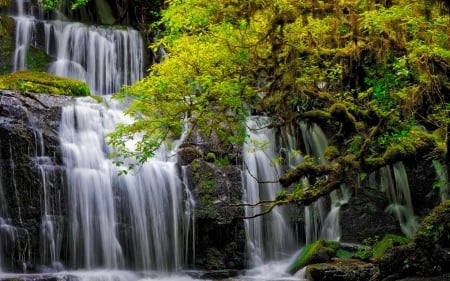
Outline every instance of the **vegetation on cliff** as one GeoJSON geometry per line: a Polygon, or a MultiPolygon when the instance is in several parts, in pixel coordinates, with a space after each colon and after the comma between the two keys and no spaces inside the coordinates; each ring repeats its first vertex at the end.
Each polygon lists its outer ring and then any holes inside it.
{"type": "Polygon", "coordinates": [[[90,91],[88,85],[84,82],[72,79],[57,76],[42,72],[19,71],[21,72],[17,72],[3,75],[0,75],[0,89],[14,90],[25,93],[43,93],[59,95],[78,96],[90,96],[90,91]]]}
{"type": "Polygon", "coordinates": [[[280,182],[284,187],[295,186],[293,191],[274,204],[296,203],[309,204],[344,183],[357,189],[361,177],[383,166],[403,160],[435,159],[450,167],[450,158],[447,153],[449,124],[449,110],[450,20],[447,3],[439,1],[413,1],[409,0],[377,1],[373,0],[349,1],[284,0],[266,1],[257,0],[241,1],[232,0],[216,1],[195,0],[183,1],[171,0],[158,25],[164,27],[161,38],[151,47],[164,47],[167,53],[164,61],[152,67],[147,77],[131,87],[125,89],[117,96],[133,100],[126,113],[135,117],[135,123],[119,126],[109,139],[120,155],[133,156],[144,163],[165,140],[180,135],[184,122],[190,122],[193,131],[218,139],[225,143],[243,143],[246,139],[245,119],[251,114],[270,115],[273,119],[272,127],[281,129],[299,126],[299,122],[318,123],[332,133],[327,157],[331,164],[316,165],[314,160],[305,162],[281,177],[280,182]],[[143,139],[137,143],[136,150],[128,151],[124,141],[142,133],[143,139]],[[307,189],[299,182],[302,177],[309,177],[311,186],[307,189]]]}

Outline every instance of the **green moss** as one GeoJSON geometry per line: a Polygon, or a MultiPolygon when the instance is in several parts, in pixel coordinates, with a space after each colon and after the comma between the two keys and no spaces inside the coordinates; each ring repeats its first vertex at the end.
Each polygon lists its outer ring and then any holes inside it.
{"type": "Polygon", "coordinates": [[[28,69],[32,71],[46,71],[49,65],[52,61],[53,59],[43,51],[32,46],[30,46],[27,53],[26,58],[26,64],[28,69]]]}
{"type": "Polygon", "coordinates": [[[7,73],[11,70],[11,65],[10,63],[12,59],[13,46],[15,25],[14,21],[11,17],[5,16],[0,16],[0,73],[7,73]]]}
{"type": "Polygon", "coordinates": [[[213,169],[208,165],[211,165],[199,159],[195,159],[191,164],[192,174],[192,183],[196,188],[198,197],[199,205],[197,213],[197,216],[201,218],[215,219],[217,216],[217,211],[216,207],[214,203],[216,197],[216,193],[214,173],[213,169]]]}
{"type": "Polygon", "coordinates": [[[207,152],[206,159],[208,162],[214,162],[216,160],[216,156],[213,152],[209,152],[208,154],[207,152]]]}
{"type": "Polygon", "coordinates": [[[11,6],[11,0],[0,0],[0,9],[3,8],[7,8],[11,6]]]}
{"type": "Polygon", "coordinates": [[[358,249],[359,250],[355,253],[355,257],[356,257],[362,260],[366,260],[370,259],[373,255],[373,251],[371,247],[367,246],[363,246],[358,249]]]}
{"type": "Polygon", "coordinates": [[[89,88],[87,84],[77,80],[55,76],[44,72],[36,72],[23,71],[0,76],[0,89],[14,90],[26,93],[42,93],[73,96],[89,96],[90,94],[89,88]]]}
{"type": "Polygon", "coordinates": [[[340,249],[338,249],[336,253],[336,256],[339,258],[351,258],[353,255],[353,253],[346,250],[340,249]]]}
{"type": "Polygon", "coordinates": [[[324,157],[326,159],[324,160],[331,161],[337,158],[340,154],[340,153],[337,147],[335,146],[329,146],[325,149],[324,153],[324,157]]]}
{"type": "Polygon", "coordinates": [[[393,247],[401,245],[405,245],[411,241],[411,239],[401,236],[391,234],[387,234],[382,240],[375,244],[373,248],[373,258],[379,259],[383,257],[386,251],[387,250],[393,247]]]}
{"type": "Polygon", "coordinates": [[[450,247],[450,200],[446,200],[436,207],[433,210],[429,215],[425,217],[421,224],[419,226],[416,233],[414,240],[418,246],[424,249],[428,249],[432,250],[437,247],[446,248],[450,247]]]}
{"type": "Polygon", "coordinates": [[[91,98],[95,100],[99,103],[103,103],[104,102],[104,98],[100,96],[91,96],[91,98]]]}
{"type": "Polygon", "coordinates": [[[339,242],[333,241],[318,240],[316,242],[306,245],[298,258],[289,266],[288,271],[289,273],[293,274],[302,268],[310,264],[314,263],[318,263],[325,262],[329,261],[331,257],[335,256],[336,253],[339,247],[339,242]]]}

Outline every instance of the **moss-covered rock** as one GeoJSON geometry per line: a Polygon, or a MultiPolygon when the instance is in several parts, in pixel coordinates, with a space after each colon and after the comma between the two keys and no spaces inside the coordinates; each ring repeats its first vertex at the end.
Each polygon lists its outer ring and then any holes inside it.
{"type": "MultiPolygon", "coordinates": [[[[11,69],[11,59],[14,47],[14,37],[15,25],[14,20],[10,17],[1,15],[0,18],[0,73],[8,73],[11,69]]],[[[0,12],[3,7],[3,4],[9,1],[0,0],[0,12]]]]}
{"type": "Polygon", "coordinates": [[[313,281],[349,281],[372,280],[378,280],[375,279],[379,271],[375,264],[370,263],[366,263],[358,260],[352,259],[336,259],[329,263],[322,263],[309,265],[307,266],[305,275],[308,280],[313,281]]]}
{"type": "Polygon", "coordinates": [[[48,67],[53,60],[54,59],[50,56],[44,51],[40,49],[30,46],[26,55],[26,64],[28,69],[32,71],[36,71],[45,72],[48,68],[48,67]]]}
{"type": "Polygon", "coordinates": [[[59,95],[78,96],[90,96],[90,91],[88,85],[84,82],[72,79],[60,77],[43,72],[20,71],[20,72],[13,73],[0,76],[0,89],[19,91],[25,93],[42,93],[59,95]]]}
{"type": "Polygon", "coordinates": [[[339,247],[339,242],[322,240],[315,241],[317,242],[306,245],[302,251],[297,259],[290,265],[288,269],[288,273],[293,274],[302,268],[310,264],[319,263],[329,262],[331,258],[335,256],[337,251],[339,247]]]}
{"type": "Polygon", "coordinates": [[[391,248],[395,246],[405,245],[411,241],[409,238],[392,234],[387,234],[383,239],[374,245],[373,250],[373,258],[378,259],[382,258],[384,255],[387,249],[391,248]]]}
{"type": "Polygon", "coordinates": [[[450,199],[435,207],[429,215],[425,217],[420,225],[412,242],[396,247],[388,248],[380,260],[379,264],[382,276],[384,276],[390,280],[396,280],[403,277],[410,276],[440,276],[450,273],[449,263],[450,265],[450,199]]]}
{"type": "Polygon", "coordinates": [[[432,250],[436,248],[450,248],[450,200],[446,200],[438,206],[426,217],[424,219],[420,225],[416,233],[414,240],[418,247],[426,248],[432,250]]]}

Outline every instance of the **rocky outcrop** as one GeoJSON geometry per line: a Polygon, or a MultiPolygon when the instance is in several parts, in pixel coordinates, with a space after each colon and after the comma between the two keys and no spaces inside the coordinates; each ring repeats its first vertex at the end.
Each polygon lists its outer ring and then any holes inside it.
{"type": "Polygon", "coordinates": [[[240,170],[236,167],[231,165],[222,166],[207,162],[199,158],[191,162],[187,167],[187,177],[190,189],[195,199],[196,244],[195,257],[193,261],[194,267],[207,270],[214,270],[228,268],[236,269],[244,267],[245,236],[244,224],[242,218],[244,214],[243,208],[239,206],[242,196],[242,191],[240,170]]]}
{"type": "Polygon", "coordinates": [[[368,238],[378,237],[382,237],[387,233],[400,234],[402,233],[398,222],[394,216],[385,212],[385,210],[389,203],[384,192],[381,192],[371,188],[362,188],[357,190],[357,194],[350,199],[348,203],[341,208],[341,219],[340,217],[342,232],[341,241],[359,243],[368,238]]]}
{"type": "Polygon", "coordinates": [[[0,218],[0,255],[8,255],[9,264],[2,264],[3,269],[12,270],[21,270],[30,265],[45,262],[46,257],[39,255],[42,239],[41,218],[46,214],[56,222],[62,221],[64,201],[64,173],[58,139],[58,129],[61,110],[61,106],[70,102],[70,98],[62,96],[56,96],[41,94],[22,94],[10,91],[0,91],[0,218]]]}

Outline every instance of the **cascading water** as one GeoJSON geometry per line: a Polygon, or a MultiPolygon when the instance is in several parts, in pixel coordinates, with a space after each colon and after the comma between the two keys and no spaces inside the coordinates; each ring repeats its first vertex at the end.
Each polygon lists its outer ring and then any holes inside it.
{"type": "Polygon", "coordinates": [[[111,151],[104,141],[105,134],[113,129],[117,121],[123,119],[121,110],[114,107],[111,100],[109,108],[104,107],[91,99],[79,99],[76,105],[64,108],[60,134],[68,178],[72,245],[71,264],[74,268],[132,268],[142,270],[156,270],[167,271],[179,268],[183,263],[183,241],[179,234],[182,233],[183,219],[183,186],[174,163],[167,162],[167,155],[160,153],[159,158],[148,161],[134,174],[118,176],[118,170],[108,157],[111,151]]]}
{"type": "Polygon", "coordinates": [[[433,164],[436,174],[436,181],[434,185],[438,187],[439,188],[439,192],[441,199],[442,202],[448,199],[449,189],[449,183],[448,178],[447,169],[446,165],[441,164],[439,161],[435,160],[434,159],[433,164]]]}
{"type": "Polygon", "coordinates": [[[122,85],[132,83],[142,78],[143,73],[144,51],[143,44],[139,32],[130,28],[123,29],[89,26],[79,23],[66,22],[58,20],[40,20],[31,13],[30,3],[25,0],[17,0],[17,15],[13,16],[16,23],[16,34],[15,49],[13,57],[13,71],[27,69],[27,54],[29,47],[36,45],[37,25],[42,23],[44,39],[42,43],[47,54],[57,59],[49,67],[48,72],[61,76],[72,78],[87,82],[92,93],[99,95],[111,94],[118,91],[122,85]]]}
{"type": "MultiPolygon", "coordinates": [[[[192,199],[186,203],[185,198],[189,196],[184,187],[175,163],[169,161],[167,152],[161,150],[156,157],[144,164],[138,171],[118,177],[118,169],[109,158],[111,149],[104,140],[105,134],[113,130],[117,122],[125,122],[121,108],[110,99],[106,107],[89,98],[82,98],[63,108],[59,134],[67,180],[68,223],[62,227],[57,208],[49,195],[52,182],[55,182],[52,165],[42,149],[37,149],[38,153],[33,158],[43,183],[41,228],[42,264],[60,270],[63,266],[72,269],[91,270],[85,273],[71,273],[81,280],[136,280],[143,277],[130,272],[120,273],[124,268],[145,272],[156,270],[162,272],[175,272],[185,264],[188,239],[182,235],[189,235],[192,221],[192,199]],[[62,244],[67,245],[68,252],[61,255],[62,244]],[[108,269],[97,274],[91,269],[108,269]]],[[[36,27],[38,23],[42,26],[45,52],[56,59],[47,70],[54,74],[87,81],[93,94],[106,95],[118,91],[123,84],[130,84],[143,76],[143,44],[138,32],[129,28],[121,30],[53,20],[46,21],[33,16],[29,7],[31,3],[19,0],[17,4],[16,27],[16,47],[13,58],[14,70],[26,69],[27,49],[35,44],[36,27]]],[[[2,238],[9,236],[14,239],[16,231],[6,219],[0,218],[0,234],[2,238]]],[[[36,131],[37,144],[43,147],[42,133],[36,131]]],[[[5,258],[0,247],[0,264],[5,258]]]]}
{"type": "Polygon", "coordinates": [[[396,217],[400,224],[402,231],[406,236],[411,237],[416,231],[418,224],[417,218],[414,214],[407,174],[404,164],[401,162],[395,162],[392,167],[388,166],[384,167],[379,170],[380,176],[380,190],[385,191],[390,204],[386,209],[386,212],[392,213],[396,217]]]}
{"type": "MultiPolygon", "coordinates": [[[[244,165],[244,172],[243,176],[244,186],[244,203],[249,204],[255,204],[262,200],[274,200],[281,187],[277,181],[280,176],[280,167],[275,161],[277,156],[275,146],[275,140],[274,131],[265,127],[270,123],[270,118],[258,117],[253,117],[247,121],[248,132],[250,141],[244,145],[244,151],[243,155],[244,165]]],[[[295,247],[292,231],[284,218],[283,209],[278,206],[267,215],[245,221],[247,240],[247,245],[250,264],[253,267],[261,265],[265,262],[287,258],[295,247]]],[[[251,217],[264,212],[260,206],[254,207],[245,207],[245,213],[246,217],[251,217]]]]}
{"type": "Polygon", "coordinates": [[[30,45],[35,28],[36,20],[31,14],[30,10],[27,8],[29,3],[24,0],[16,0],[17,7],[16,8],[17,12],[14,17],[16,24],[16,31],[15,50],[13,56],[13,71],[21,70],[26,68],[26,57],[28,49],[30,45]]]}
{"type": "Polygon", "coordinates": [[[129,29],[125,30],[87,26],[80,23],[72,23],[57,21],[47,23],[46,33],[47,50],[56,49],[55,55],[57,59],[49,68],[49,72],[58,75],[73,78],[84,81],[88,83],[92,92],[100,95],[111,94],[119,90],[122,85],[131,83],[142,78],[143,68],[143,44],[139,34],[136,30],[129,29]]]}
{"type": "Polygon", "coordinates": [[[39,126],[33,115],[28,112],[28,118],[29,122],[32,126],[35,143],[34,148],[35,154],[32,160],[38,171],[40,176],[40,180],[43,192],[42,197],[41,223],[40,226],[41,264],[49,265],[51,268],[62,269],[59,259],[62,243],[62,229],[63,225],[62,208],[60,204],[62,194],[56,192],[52,192],[51,187],[54,185],[64,186],[64,181],[62,174],[62,168],[53,164],[52,158],[46,155],[45,146],[42,129],[39,126]]]}
{"type": "MultiPolygon", "coordinates": [[[[351,198],[351,192],[342,185],[339,195],[337,191],[330,192],[331,208],[327,208],[327,200],[324,198],[320,198],[309,206],[305,207],[305,243],[308,244],[320,239],[339,241],[340,239],[340,225],[338,217],[340,208],[340,206],[346,203],[351,198]]],[[[324,152],[328,144],[327,138],[319,126],[315,124],[309,124],[302,122],[300,125],[306,154],[311,156],[317,164],[322,164],[326,163],[324,156],[324,152]]],[[[308,186],[309,183],[305,180],[304,184],[308,186]]],[[[290,148],[291,151],[296,148],[290,148]]]]}

